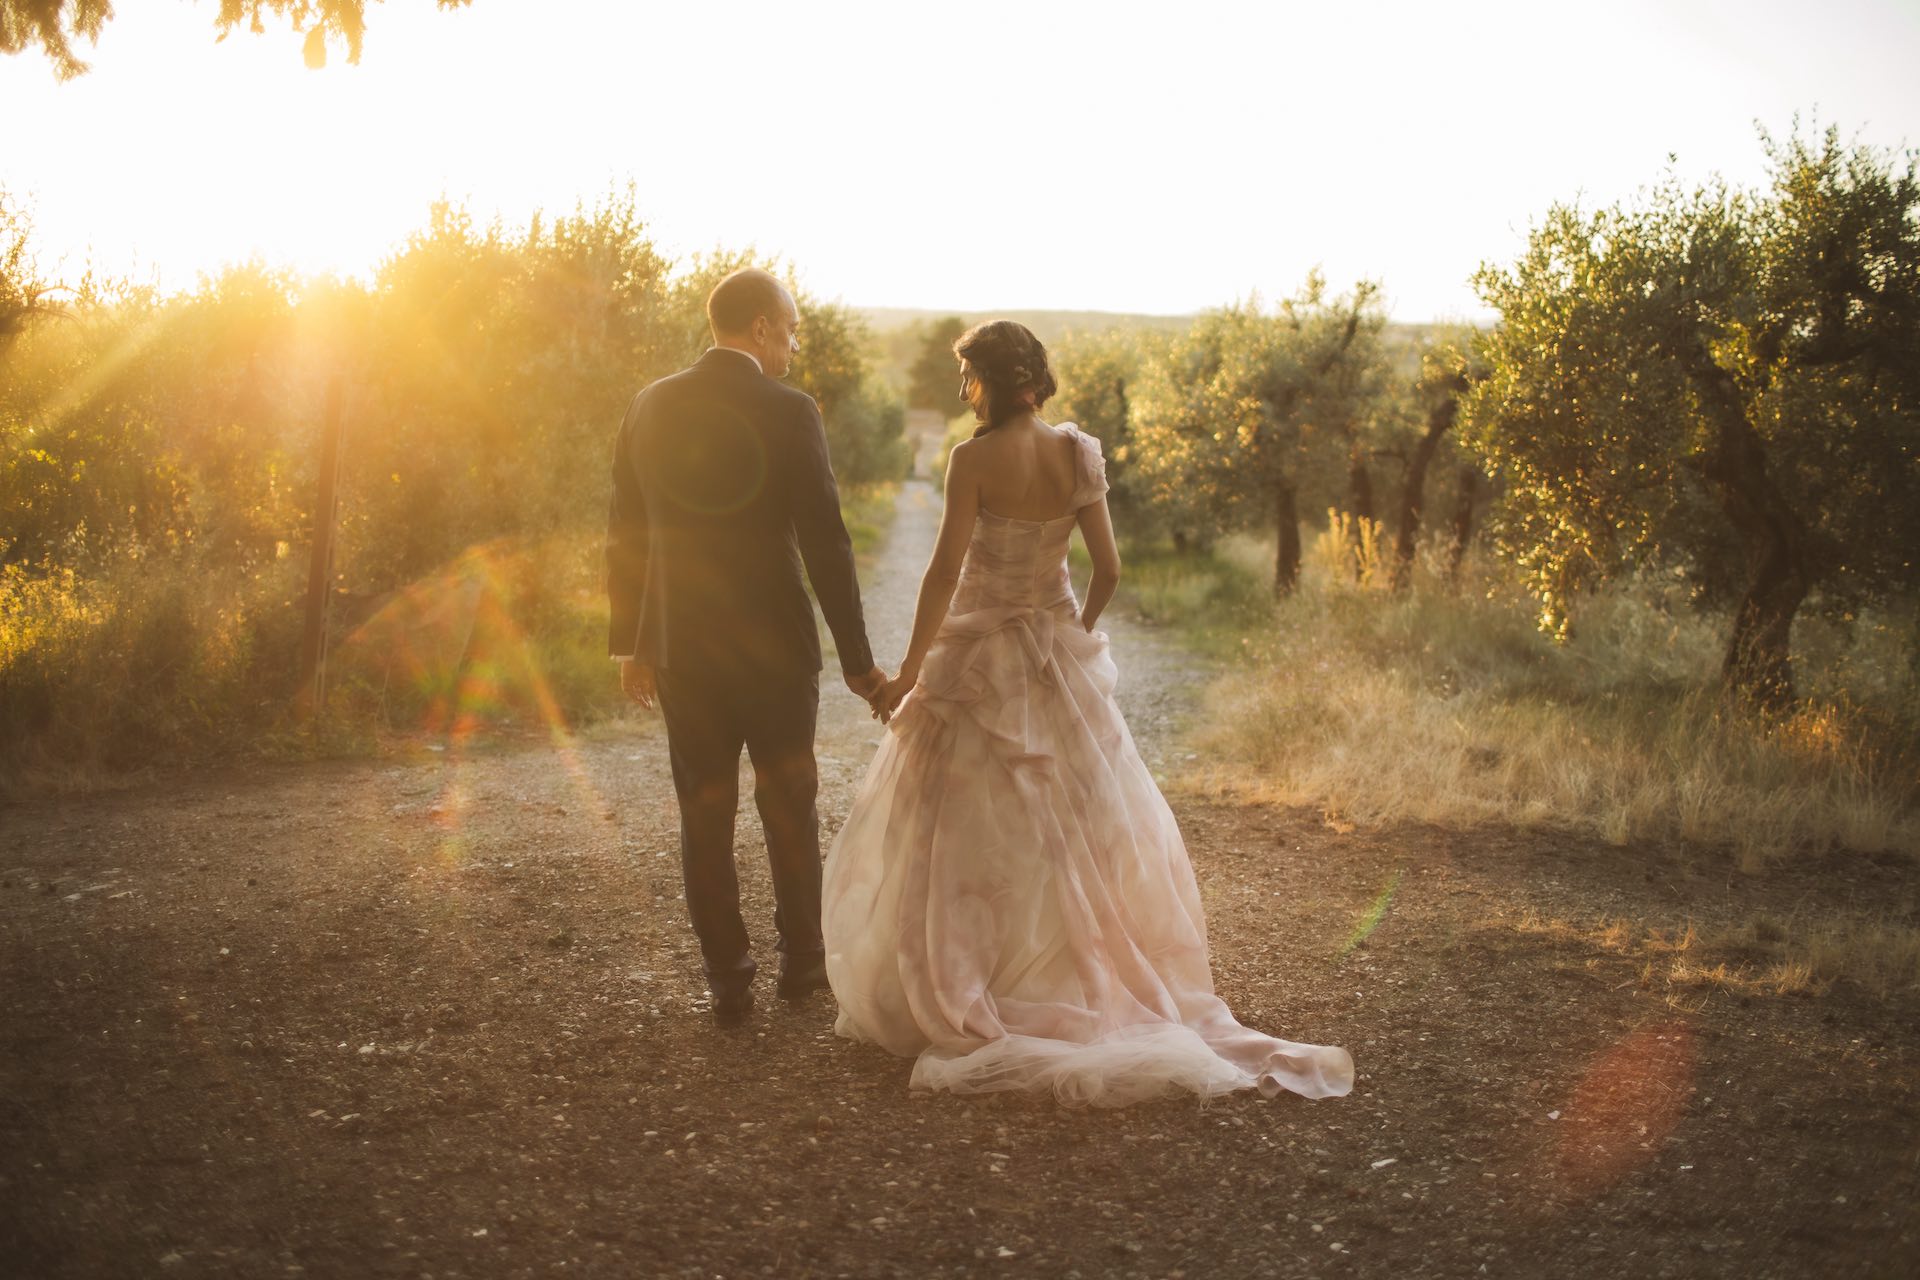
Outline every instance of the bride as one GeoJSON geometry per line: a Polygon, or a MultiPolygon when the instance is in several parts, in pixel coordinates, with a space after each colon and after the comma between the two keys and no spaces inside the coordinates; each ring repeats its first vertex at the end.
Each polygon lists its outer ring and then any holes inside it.
{"type": "Polygon", "coordinates": [[[1249,1087],[1321,1097],[1348,1093],[1354,1069],[1345,1049],[1278,1040],[1241,1026],[1213,991],[1200,897],[1181,835],[1113,700],[1117,675],[1105,634],[1092,629],[1118,584],[1119,566],[1099,442],[1070,424],[1048,425],[1036,413],[1056,389],[1043,346],[1023,325],[1003,319],[975,327],[955,342],[963,392],[981,425],[949,458],[944,512],[900,672],[875,699],[889,729],[826,859],[823,910],[827,973],[839,1005],[836,1032],[916,1059],[911,1086],[956,1091],[1051,1090],[1066,1104],[1120,1105],[1176,1088],[1207,1095],[1249,1087]],[[1085,606],[1077,605],[1067,573],[1067,542],[1077,525],[1094,563],[1085,606]]]}

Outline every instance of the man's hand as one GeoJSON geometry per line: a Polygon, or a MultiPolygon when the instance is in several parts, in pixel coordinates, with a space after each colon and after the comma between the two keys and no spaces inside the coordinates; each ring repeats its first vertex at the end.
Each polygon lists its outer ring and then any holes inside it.
{"type": "Polygon", "coordinates": [[[886,684],[887,678],[883,670],[876,665],[863,676],[846,675],[845,681],[849,689],[866,701],[878,711],[875,701],[880,691],[886,684]]]}
{"type": "Polygon", "coordinates": [[[646,710],[653,710],[656,700],[655,670],[652,666],[633,659],[624,659],[619,663],[621,686],[626,695],[646,710]]]}

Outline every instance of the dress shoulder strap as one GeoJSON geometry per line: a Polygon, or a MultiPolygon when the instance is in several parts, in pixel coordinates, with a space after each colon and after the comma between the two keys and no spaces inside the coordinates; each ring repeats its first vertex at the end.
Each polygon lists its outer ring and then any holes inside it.
{"type": "Polygon", "coordinates": [[[1109,489],[1105,471],[1106,465],[1099,439],[1083,431],[1075,423],[1067,422],[1060,425],[1074,437],[1077,447],[1078,481],[1070,504],[1075,511],[1100,500],[1109,489]]]}

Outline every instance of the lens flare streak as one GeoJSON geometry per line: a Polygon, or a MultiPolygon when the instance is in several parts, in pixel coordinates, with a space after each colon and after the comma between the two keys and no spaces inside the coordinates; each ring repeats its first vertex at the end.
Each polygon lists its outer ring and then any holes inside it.
{"type": "Polygon", "coordinates": [[[1403,876],[1403,871],[1397,869],[1358,921],[1354,930],[1336,956],[1336,960],[1342,959],[1369,937],[1386,915],[1403,876]]]}

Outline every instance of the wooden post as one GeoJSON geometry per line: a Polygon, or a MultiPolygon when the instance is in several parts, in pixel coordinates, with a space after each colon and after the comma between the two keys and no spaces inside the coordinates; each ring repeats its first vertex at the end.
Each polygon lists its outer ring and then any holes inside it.
{"type": "Polygon", "coordinates": [[[318,498],[315,506],[300,667],[300,702],[309,715],[317,715],[324,705],[325,689],[326,617],[331,588],[331,570],[342,430],[342,388],[338,374],[329,381],[325,401],[318,483],[318,498]]]}

